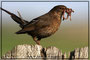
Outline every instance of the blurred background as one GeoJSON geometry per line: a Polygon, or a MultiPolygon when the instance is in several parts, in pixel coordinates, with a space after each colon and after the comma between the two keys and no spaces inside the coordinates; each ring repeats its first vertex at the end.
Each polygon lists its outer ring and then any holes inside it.
{"type": "MultiPolygon", "coordinates": [[[[59,5],[64,5],[68,7],[69,8],[71,8],[76,12],[72,13],[72,21],[68,20],[70,19],[63,21],[62,22],[58,31],[53,35],[47,38],[41,40],[41,45],[44,47],[54,46],[60,49],[61,50],[63,51],[61,52],[65,52],[69,53],[67,52],[74,50],[76,48],[85,47],[83,46],[88,46],[88,2],[2,2],[2,8],[3,8],[17,15],[18,15],[17,12],[18,11],[20,12],[23,18],[24,19],[28,21],[32,21],[31,20],[46,13],[54,7],[54,6],[59,5]]],[[[4,54],[8,51],[12,49],[17,45],[24,44],[32,44],[30,45],[34,44],[32,45],[37,44],[33,41],[32,37],[26,34],[17,35],[14,33],[21,29],[17,23],[12,20],[10,16],[6,13],[2,11],[2,54],[4,54]]]]}

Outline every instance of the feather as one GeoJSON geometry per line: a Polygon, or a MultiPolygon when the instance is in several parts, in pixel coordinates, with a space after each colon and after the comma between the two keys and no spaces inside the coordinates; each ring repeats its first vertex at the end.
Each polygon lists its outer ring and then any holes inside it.
{"type": "Polygon", "coordinates": [[[2,8],[0,8],[0,9],[4,11],[10,15],[11,15],[11,18],[16,22],[19,24],[21,25],[19,26],[23,26],[29,22],[27,21],[26,21],[14,14],[2,8]]]}

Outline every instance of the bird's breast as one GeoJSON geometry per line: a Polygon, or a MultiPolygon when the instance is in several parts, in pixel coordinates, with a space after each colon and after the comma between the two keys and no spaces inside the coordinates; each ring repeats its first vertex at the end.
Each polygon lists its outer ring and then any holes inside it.
{"type": "Polygon", "coordinates": [[[60,22],[56,21],[53,21],[52,24],[46,27],[39,30],[38,29],[38,34],[37,32],[38,36],[42,37],[40,36],[44,37],[47,37],[53,34],[57,31],[59,27],[61,22],[59,21],[60,22]]]}

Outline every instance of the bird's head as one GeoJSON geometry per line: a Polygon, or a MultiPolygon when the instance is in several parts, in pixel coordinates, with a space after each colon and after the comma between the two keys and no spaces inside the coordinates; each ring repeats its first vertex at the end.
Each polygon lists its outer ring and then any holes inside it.
{"type": "Polygon", "coordinates": [[[62,5],[57,5],[59,6],[55,6],[55,7],[51,9],[51,12],[55,12],[62,15],[63,16],[63,20],[68,18],[70,16],[71,18],[71,13],[74,12],[71,8],[67,8],[66,6],[62,5]],[[67,18],[64,17],[65,13],[67,13],[67,18]]]}
{"type": "Polygon", "coordinates": [[[59,6],[55,6],[55,7],[51,9],[51,12],[55,12],[59,13],[60,12],[64,12],[62,11],[67,9],[67,7],[63,5],[57,5],[59,6]]]}

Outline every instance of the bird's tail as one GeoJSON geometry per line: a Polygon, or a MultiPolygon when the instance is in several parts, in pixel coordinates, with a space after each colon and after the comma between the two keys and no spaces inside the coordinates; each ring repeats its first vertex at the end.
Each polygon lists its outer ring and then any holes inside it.
{"type": "Polygon", "coordinates": [[[20,17],[19,17],[16,15],[0,7],[0,9],[4,11],[10,15],[11,15],[11,18],[16,22],[19,24],[20,24],[21,28],[22,27],[28,23],[28,21],[23,20],[21,17],[20,13],[18,11],[18,13],[20,17]]]}

